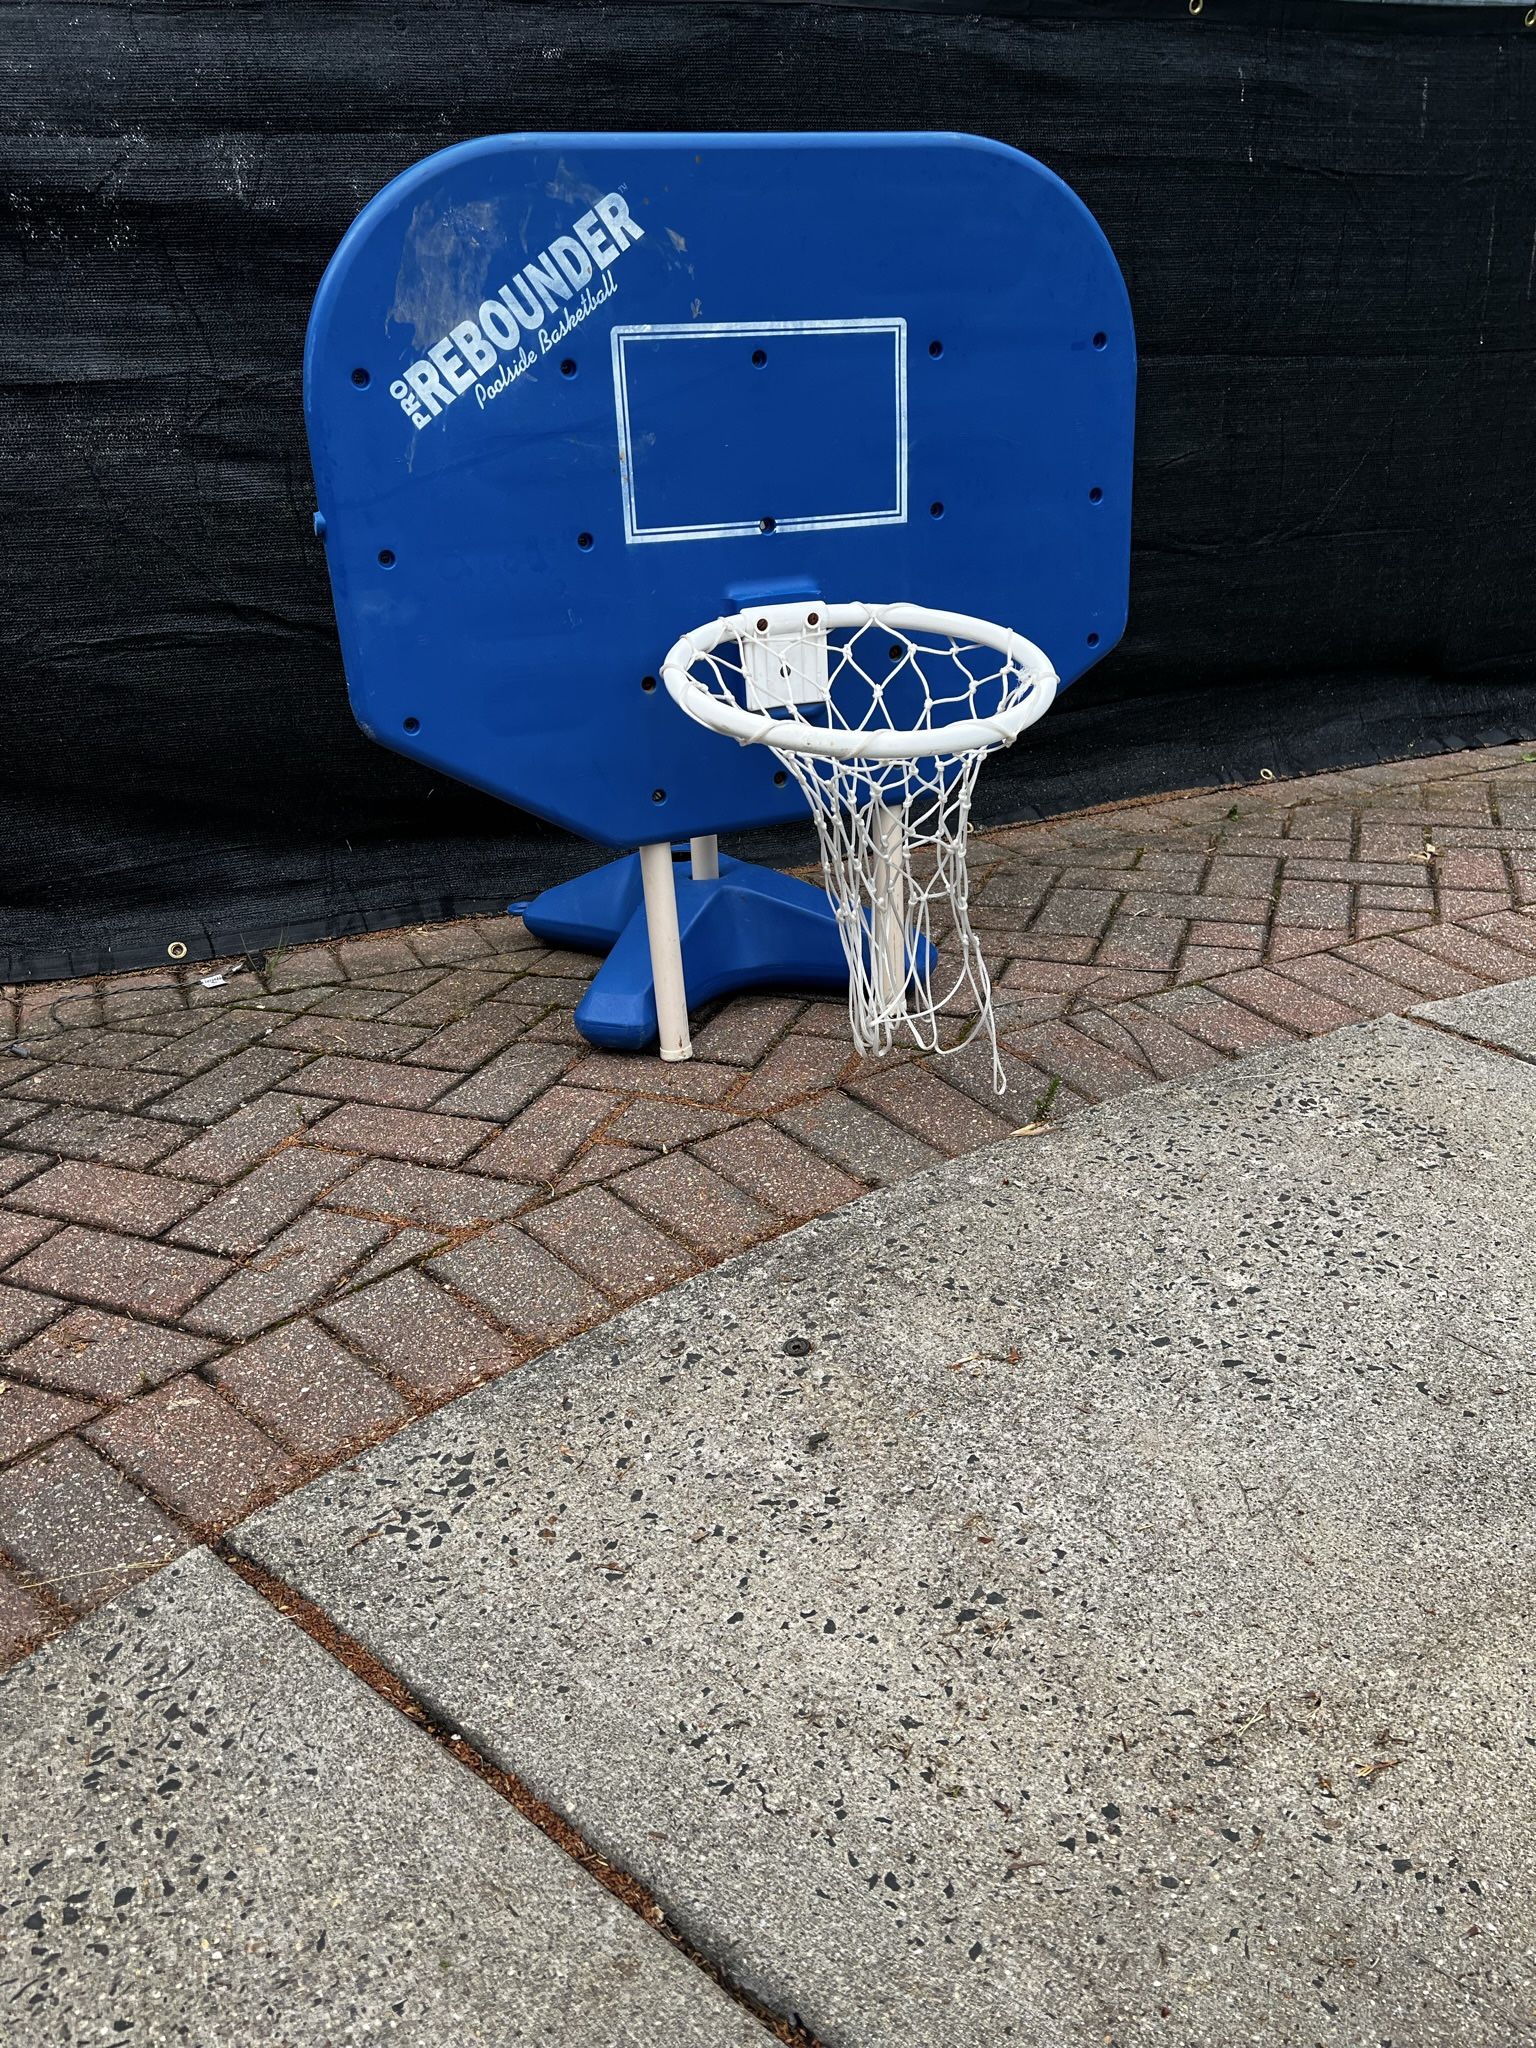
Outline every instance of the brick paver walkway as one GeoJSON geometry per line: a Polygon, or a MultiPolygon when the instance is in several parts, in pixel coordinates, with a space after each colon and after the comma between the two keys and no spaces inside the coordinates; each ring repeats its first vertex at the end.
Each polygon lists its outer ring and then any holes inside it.
{"type": "Polygon", "coordinates": [[[1117,1093],[1432,998],[1536,974],[1536,755],[1515,747],[1109,810],[990,834],[975,844],[974,917],[994,965],[1010,1093],[997,1101],[986,1056],[852,1058],[842,1003],[775,995],[730,1002],[698,1029],[691,1064],[595,1054],[576,1038],[570,1014],[595,961],[540,946],[516,920],[481,920],[274,953],[207,989],[201,968],[5,992],[0,1035],[0,1659],[16,1654],[183,1549],[382,1433],[655,1290],[883,1183],[1117,1093]]]}

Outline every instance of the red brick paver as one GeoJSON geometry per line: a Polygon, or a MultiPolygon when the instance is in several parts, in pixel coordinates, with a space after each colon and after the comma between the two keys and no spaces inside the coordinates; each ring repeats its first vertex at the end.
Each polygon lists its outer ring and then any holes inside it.
{"type": "Polygon", "coordinates": [[[495,1320],[518,1334],[539,1343],[549,1344],[602,1317],[609,1304],[603,1294],[516,1225],[500,1225],[428,1263],[427,1271],[486,1309],[495,1320]]]}
{"type": "Polygon", "coordinates": [[[487,1320],[417,1269],[405,1269],[347,1296],[324,1311],[325,1320],[383,1368],[409,1395],[430,1402],[518,1363],[527,1353],[527,1346],[513,1343],[487,1320]]]}
{"type": "Polygon", "coordinates": [[[0,1271],[55,1232],[59,1226],[56,1220],[47,1216],[37,1217],[0,1212],[0,1271]]]}
{"type": "Polygon", "coordinates": [[[5,1358],[4,1370],[41,1386],[74,1393],[97,1402],[117,1402],[146,1391],[170,1377],[196,1368],[218,1352],[217,1343],[182,1332],[78,1306],[60,1317],[5,1358]]]}
{"type": "Polygon", "coordinates": [[[494,1133],[497,1126],[465,1117],[346,1104],[321,1121],[314,1132],[318,1141],[336,1148],[376,1154],[416,1163],[447,1166],[456,1165],[494,1133]]]}
{"type": "Polygon", "coordinates": [[[187,1549],[190,1538],[145,1495],[80,1438],[69,1437],[0,1472],[0,1552],[9,1560],[23,1591],[44,1591],[63,1608],[76,1613],[89,1611],[187,1549]]]}
{"type": "Polygon", "coordinates": [[[27,1591],[15,1576],[9,1573],[0,1573],[0,1664],[8,1663],[22,1656],[55,1631],[61,1618],[40,1599],[37,1593],[27,1591]]]}
{"type": "Polygon", "coordinates": [[[298,1469],[273,1441],[196,1374],[188,1374],[126,1404],[84,1430],[85,1437],[131,1477],[195,1526],[215,1529],[232,1521],[297,1477],[298,1469]]]}
{"type": "Polygon", "coordinates": [[[32,1178],[10,1196],[11,1207],[38,1214],[153,1237],[180,1220],[203,1199],[205,1191],[194,1184],[159,1175],[67,1159],[32,1178]]]}
{"type": "Polygon", "coordinates": [[[473,1163],[477,1174],[502,1174],[521,1181],[553,1181],[599,1127],[619,1109],[623,1098],[596,1090],[552,1085],[527,1108],[517,1113],[502,1134],[478,1152],[473,1163]]]}
{"type": "Polygon", "coordinates": [[[253,1335],[324,1299],[389,1237],[387,1225],[316,1210],[285,1229],[185,1317],[187,1328],[228,1339],[253,1335]]]}
{"type": "Polygon", "coordinates": [[[309,1459],[327,1461],[407,1417],[411,1410],[391,1385],[315,1323],[303,1318],[224,1353],[209,1366],[209,1377],[279,1442],[309,1459]]]}
{"type": "Polygon", "coordinates": [[[286,1147],[215,1196],[169,1234],[173,1242],[233,1257],[252,1256],[351,1170],[351,1159],[317,1150],[286,1147]]]}
{"type": "Polygon", "coordinates": [[[561,1197],[530,1214],[526,1227],[546,1248],[559,1255],[613,1299],[624,1302],[640,1299],[692,1272],[698,1263],[690,1251],[603,1187],[591,1186],[561,1197]]]}
{"type": "Polygon", "coordinates": [[[781,1218],[698,1159],[682,1152],[665,1158],[655,1158],[624,1173],[614,1184],[614,1192],[711,1261],[721,1260],[774,1233],[781,1227],[781,1218]]]}
{"type": "Polygon", "coordinates": [[[90,1421],[97,1411],[90,1404],[15,1382],[0,1386],[0,1465],[8,1464],[83,1423],[90,1421]]]}
{"type": "Polygon", "coordinates": [[[69,1225],[7,1270],[7,1280],[67,1298],[158,1319],[172,1318],[185,1311],[229,1271],[228,1263],[200,1253],[149,1243],[139,1238],[69,1225]]]}
{"type": "Polygon", "coordinates": [[[993,1094],[991,1049],[975,1041],[944,1062],[903,1049],[878,1062],[855,1056],[842,1002],[775,991],[749,995],[695,1018],[695,1059],[678,1065],[591,1051],[570,1022],[595,961],[540,946],[515,919],[493,918],[294,948],[203,989],[204,966],[0,994],[0,1660],[15,1654],[301,1477],[638,1298],[862,1194],[989,1142],[1015,1142],[1100,1100],[1435,998],[1536,973],[1536,749],[1501,749],[1136,805],[994,832],[977,840],[973,914],[994,974],[1006,1097],[993,1094]]]}
{"type": "Polygon", "coordinates": [[[324,1199],[327,1205],[366,1217],[406,1222],[439,1230],[458,1230],[505,1219],[524,1206],[536,1190],[531,1185],[495,1180],[460,1171],[417,1166],[388,1159],[373,1159],[330,1188],[324,1199]]]}
{"type": "Polygon", "coordinates": [[[697,1156],[758,1200],[787,1217],[808,1218],[834,1209],[863,1192],[861,1184],[783,1131],[766,1124],[742,1124],[703,1141],[696,1148],[697,1156]]]}

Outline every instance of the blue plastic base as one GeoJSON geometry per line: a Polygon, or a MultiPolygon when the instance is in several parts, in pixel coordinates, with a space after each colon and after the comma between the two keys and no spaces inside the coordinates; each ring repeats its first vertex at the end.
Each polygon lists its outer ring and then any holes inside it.
{"type": "MultiPolygon", "coordinates": [[[[764,867],[720,856],[718,879],[694,880],[685,847],[673,857],[685,980],[690,1007],[737,990],[766,986],[829,990],[847,987],[847,964],[830,902],[822,890],[764,867]]],[[[656,1047],[658,1031],[638,854],[629,855],[544,892],[520,912],[530,931],[540,938],[579,950],[609,952],[575,1014],[576,1027],[590,1043],[609,1049],[638,1052],[656,1047]]]]}

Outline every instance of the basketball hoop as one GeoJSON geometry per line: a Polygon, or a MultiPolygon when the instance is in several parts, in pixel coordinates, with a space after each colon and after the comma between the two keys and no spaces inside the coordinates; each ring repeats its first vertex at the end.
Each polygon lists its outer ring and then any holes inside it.
{"type": "Polygon", "coordinates": [[[1053,701],[1059,678],[1041,649],[1004,626],[912,604],[803,602],[756,607],[699,627],[676,641],[662,667],[667,690],[688,717],[742,745],[766,744],[805,793],[818,829],[827,888],[848,963],[851,1032],[861,1053],[885,1053],[901,1030],[926,1051],[947,1054],[984,1032],[992,1049],[995,1087],[1003,1092],[987,970],[968,916],[967,842],[972,795],[982,761],[1040,719],[1053,701]],[[945,1044],[941,1019],[970,1016],[969,1027],[945,1044]]]}

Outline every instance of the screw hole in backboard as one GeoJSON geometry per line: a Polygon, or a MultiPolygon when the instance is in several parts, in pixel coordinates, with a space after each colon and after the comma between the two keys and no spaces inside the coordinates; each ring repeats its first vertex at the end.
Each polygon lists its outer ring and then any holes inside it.
{"type": "Polygon", "coordinates": [[[420,730],[420,719],[414,716],[408,716],[403,721],[403,729],[410,734],[414,734],[420,730]]]}
{"type": "Polygon", "coordinates": [[[930,342],[928,350],[930,357],[937,358],[943,355],[944,343],[936,339],[930,342]]]}
{"type": "Polygon", "coordinates": [[[665,789],[659,788],[652,791],[652,801],[656,804],[661,804],[665,802],[667,793],[665,789]]]}
{"type": "Polygon", "coordinates": [[[1102,502],[1104,494],[1102,488],[1095,486],[1090,489],[1088,495],[1091,503],[1096,504],[1102,502]]]}
{"type": "Polygon", "coordinates": [[[574,358],[567,358],[562,360],[559,366],[561,375],[567,378],[573,378],[577,373],[578,366],[574,358]]]}
{"type": "Polygon", "coordinates": [[[394,566],[396,559],[395,552],[387,547],[379,551],[377,558],[380,565],[386,568],[394,566]]]}
{"type": "Polygon", "coordinates": [[[1100,636],[1097,631],[1087,633],[1086,637],[1088,646],[1095,647],[1099,644],[1100,636]]]}
{"type": "Polygon", "coordinates": [[[930,506],[930,513],[933,518],[938,519],[944,517],[945,507],[943,501],[934,501],[930,506]]]}
{"type": "Polygon", "coordinates": [[[1107,346],[1107,333],[1100,331],[1094,334],[1092,338],[1092,345],[1097,350],[1104,350],[1107,346]]]}
{"type": "Polygon", "coordinates": [[[642,678],[641,687],[644,692],[653,693],[657,688],[657,678],[651,674],[642,678]]]}
{"type": "Polygon", "coordinates": [[[763,348],[753,350],[751,357],[752,364],[757,367],[764,367],[767,361],[767,353],[763,348]]]}
{"type": "Polygon", "coordinates": [[[777,522],[773,516],[765,516],[759,522],[760,530],[764,533],[771,533],[775,530],[777,522]]]}
{"type": "Polygon", "coordinates": [[[370,372],[365,368],[358,367],[351,372],[351,382],[359,388],[366,388],[371,382],[370,372]]]}
{"type": "Polygon", "coordinates": [[[577,535],[577,547],[584,551],[590,550],[594,544],[593,535],[589,532],[583,532],[577,535]]]}
{"type": "Polygon", "coordinates": [[[781,769],[775,772],[773,780],[776,787],[784,787],[788,779],[787,772],[781,769]]]}

